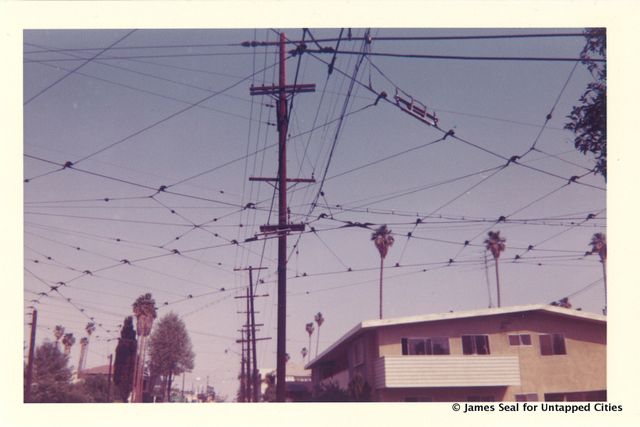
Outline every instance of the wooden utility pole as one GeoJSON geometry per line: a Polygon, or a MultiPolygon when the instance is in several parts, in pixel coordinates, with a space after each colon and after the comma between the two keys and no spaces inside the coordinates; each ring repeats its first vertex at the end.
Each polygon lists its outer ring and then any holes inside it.
{"type": "Polygon", "coordinates": [[[247,402],[248,401],[247,378],[246,371],[247,373],[246,364],[246,359],[245,344],[246,340],[244,338],[244,330],[241,330],[241,337],[240,341],[241,345],[241,380],[240,385],[242,401],[247,402]]]}
{"type": "Polygon", "coordinates": [[[108,398],[107,401],[111,403],[111,391],[112,375],[113,355],[114,354],[109,354],[108,358],[109,360],[108,380],[108,395],[107,393],[108,398]]]}
{"type": "MultiPolygon", "coordinates": [[[[251,397],[253,402],[258,402],[259,400],[260,389],[257,365],[256,332],[254,301],[254,297],[263,297],[269,295],[255,295],[253,287],[253,276],[252,272],[255,270],[263,270],[268,268],[266,267],[260,267],[256,268],[249,266],[248,268],[238,269],[234,269],[234,271],[249,271],[249,285],[247,291],[247,332],[248,334],[247,339],[251,353],[250,358],[252,362],[250,377],[251,389],[252,390],[251,397]]],[[[243,297],[235,297],[239,299],[243,297]]]]}
{"type": "Polygon", "coordinates": [[[287,234],[291,231],[304,231],[304,224],[289,224],[287,218],[287,206],[286,195],[288,182],[315,182],[315,179],[287,179],[286,168],[286,144],[288,129],[287,95],[299,92],[315,92],[315,84],[287,85],[285,69],[285,34],[280,32],[279,49],[279,84],[270,86],[250,87],[250,95],[271,95],[276,98],[278,123],[279,143],[279,165],[277,178],[250,177],[250,181],[274,181],[278,183],[279,204],[278,225],[266,225],[259,227],[262,233],[276,233],[278,237],[278,268],[277,275],[278,279],[277,338],[277,364],[276,387],[276,401],[285,402],[286,338],[286,286],[287,234]]]}
{"type": "Polygon", "coordinates": [[[28,356],[28,360],[26,378],[26,388],[24,398],[25,402],[30,402],[31,396],[31,391],[33,379],[33,369],[34,361],[35,341],[36,337],[37,317],[37,311],[34,307],[32,317],[30,339],[30,344],[28,356]]]}

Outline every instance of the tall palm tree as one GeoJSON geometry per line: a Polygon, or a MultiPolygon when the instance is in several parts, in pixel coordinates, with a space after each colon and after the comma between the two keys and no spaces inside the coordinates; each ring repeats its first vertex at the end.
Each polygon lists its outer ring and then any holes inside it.
{"type": "Polygon", "coordinates": [[[87,349],[89,341],[90,340],[86,337],[82,337],[80,340],[80,354],[78,366],[77,370],[79,375],[84,368],[86,360],[87,349]]]}
{"type": "Polygon", "coordinates": [[[311,347],[311,337],[314,331],[314,326],[313,322],[310,322],[306,324],[305,329],[309,336],[309,347],[308,362],[310,361],[311,347]]]}
{"type": "Polygon", "coordinates": [[[380,274],[379,297],[379,316],[381,320],[383,316],[383,263],[389,249],[394,244],[394,238],[391,234],[392,232],[386,225],[382,225],[372,234],[371,238],[379,252],[380,256],[380,274]]]}
{"type": "Polygon", "coordinates": [[[85,330],[87,334],[87,337],[83,337],[80,341],[81,347],[80,359],[78,368],[78,372],[85,369],[86,359],[90,337],[96,328],[94,322],[90,322],[86,324],[85,330]]]}
{"type": "Polygon", "coordinates": [[[501,252],[505,251],[506,246],[505,245],[506,239],[502,238],[499,231],[488,231],[488,238],[484,242],[486,249],[490,251],[494,257],[495,263],[496,276],[497,292],[497,304],[499,308],[501,305],[501,299],[499,277],[499,273],[498,260],[500,256],[501,252]]]}
{"type": "Polygon", "coordinates": [[[144,367],[144,362],[146,350],[146,344],[147,338],[150,334],[153,322],[157,315],[155,301],[150,293],[139,296],[132,305],[134,314],[136,317],[136,332],[139,337],[139,347],[137,361],[135,368],[133,393],[132,402],[142,402],[144,367]]]}
{"type": "Polygon", "coordinates": [[[69,356],[71,348],[75,343],[76,340],[72,333],[67,333],[63,336],[62,341],[62,343],[64,347],[64,354],[69,356]]]}
{"type": "Polygon", "coordinates": [[[317,340],[316,351],[316,358],[318,354],[319,345],[320,329],[322,325],[324,322],[324,318],[321,312],[318,312],[315,316],[315,320],[318,326],[317,340]]]}
{"type": "Polygon", "coordinates": [[[301,350],[302,357],[303,359],[303,363],[308,353],[308,351],[306,347],[303,347],[301,350]]]}
{"type": "Polygon", "coordinates": [[[56,325],[53,332],[54,336],[56,340],[56,346],[58,346],[58,344],[64,335],[65,331],[65,328],[61,325],[56,325]]]}
{"type": "Polygon", "coordinates": [[[596,253],[599,255],[603,268],[604,291],[605,295],[605,304],[603,312],[605,315],[607,312],[607,285],[606,266],[607,252],[606,235],[603,233],[595,233],[592,237],[590,244],[592,247],[592,253],[596,253]]]}
{"type": "Polygon", "coordinates": [[[95,323],[93,322],[88,322],[85,328],[86,334],[90,337],[95,330],[96,330],[95,323]]]}

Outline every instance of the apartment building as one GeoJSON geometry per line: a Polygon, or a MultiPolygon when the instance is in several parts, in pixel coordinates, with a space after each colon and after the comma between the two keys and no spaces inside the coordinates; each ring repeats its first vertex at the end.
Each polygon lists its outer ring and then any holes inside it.
{"type": "Polygon", "coordinates": [[[358,324],[308,364],[314,385],[330,381],[346,389],[353,378],[359,374],[371,386],[371,400],[388,402],[409,401],[606,401],[606,316],[549,305],[529,305],[365,321],[358,324]]]}

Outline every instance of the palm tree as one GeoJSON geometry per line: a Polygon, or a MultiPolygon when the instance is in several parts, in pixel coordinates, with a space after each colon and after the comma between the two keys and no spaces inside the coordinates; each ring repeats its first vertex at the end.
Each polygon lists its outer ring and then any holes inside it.
{"type": "Polygon", "coordinates": [[[506,249],[505,243],[506,239],[502,238],[499,231],[488,231],[488,238],[484,242],[486,249],[490,251],[494,257],[495,263],[496,276],[497,290],[497,304],[499,308],[501,305],[501,298],[500,291],[499,274],[498,261],[500,254],[506,249]]]}
{"type": "Polygon", "coordinates": [[[311,345],[311,337],[314,331],[314,326],[313,322],[310,322],[306,324],[305,329],[309,336],[309,355],[308,362],[310,361],[311,345]]]}
{"type": "Polygon", "coordinates": [[[134,315],[136,316],[136,333],[140,337],[139,342],[140,343],[134,375],[134,384],[132,402],[142,402],[142,395],[144,367],[144,363],[146,348],[146,340],[151,331],[153,321],[157,316],[155,301],[150,293],[139,296],[132,306],[134,315]]]}
{"type": "Polygon", "coordinates": [[[88,347],[89,339],[86,337],[82,337],[80,340],[80,356],[77,370],[79,374],[84,368],[85,363],[86,359],[87,347],[88,347]]]}
{"type": "Polygon", "coordinates": [[[381,320],[383,316],[383,263],[389,249],[394,244],[394,238],[391,234],[392,232],[386,225],[382,225],[372,234],[371,238],[379,252],[380,256],[380,275],[379,298],[379,316],[381,320]]]}
{"type": "Polygon", "coordinates": [[[65,328],[61,325],[56,325],[53,332],[54,336],[56,340],[56,346],[58,346],[58,344],[61,339],[64,335],[65,331],[65,328]]]}
{"type": "Polygon", "coordinates": [[[85,328],[86,334],[90,337],[95,330],[96,330],[95,323],[93,322],[88,322],[85,328]]]}
{"type": "Polygon", "coordinates": [[[323,316],[321,312],[318,312],[315,316],[315,320],[318,326],[317,342],[316,349],[316,358],[318,354],[319,345],[320,329],[324,321],[324,320],[323,316]]]}
{"type": "Polygon", "coordinates": [[[605,295],[605,304],[603,312],[605,315],[607,312],[607,297],[606,266],[607,252],[606,235],[603,233],[595,233],[592,237],[590,244],[592,247],[592,253],[596,253],[599,255],[603,268],[604,291],[605,295]]]}
{"type": "Polygon", "coordinates": [[[301,351],[301,352],[303,359],[303,363],[308,353],[308,351],[306,347],[303,347],[301,351]]]}
{"type": "Polygon", "coordinates": [[[62,339],[62,343],[64,347],[64,354],[69,356],[71,348],[75,343],[75,338],[72,333],[65,333],[62,339]]]}
{"type": "Polygon", "coordinates": [[[85,369],[86,359],[90,337],[96,328],[94,322],[90,322],[86,324],[85,330],[87,334],[87,337],[83,337],[80,341],[81,349],[80,358],[78,368],[78,372],[85,369]]]}

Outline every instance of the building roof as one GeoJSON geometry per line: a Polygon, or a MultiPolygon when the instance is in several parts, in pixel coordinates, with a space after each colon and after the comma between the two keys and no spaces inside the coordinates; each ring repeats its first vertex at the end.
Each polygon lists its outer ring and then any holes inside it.
{"type": "Polygon", "coordinates": [[[551,313],[556,315],[599,323],[606,323],[606,316],[598,314],[585,312],[578,310],[570,309],[544,304],[515,306],[495,308],[479,309],[467,311],[420,315],[385,319],[365,320],[358,324],[307,364],[304,368],[309,369],[326,355],[331,352],[343,343],[364,330],[371,330],[383,327],[450,320],[518,313],[535,311],[551,313]]]}
{"type": "Polygon", "coordinates": [[[109,366],[108,364],[106,365],[98,366],[86,369],[84,369],[79,372],[79,376],[94,375],[108,375],[109,373],[109,366]]]}

